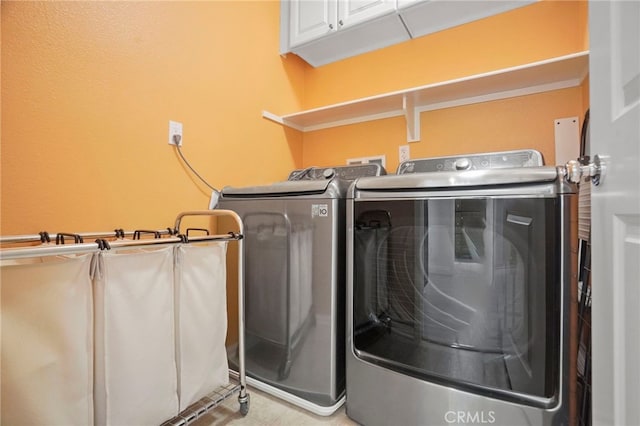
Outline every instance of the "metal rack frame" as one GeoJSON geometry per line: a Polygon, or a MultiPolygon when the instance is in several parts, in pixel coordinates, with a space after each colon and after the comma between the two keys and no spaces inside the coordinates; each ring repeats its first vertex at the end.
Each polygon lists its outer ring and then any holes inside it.
{"type": "Polygon", "coordinates": [[[104,232],[73,234],[65,233],[49,234],[43,231],[38,234],[7,236],[0,236],[0,244],[44,243],[38,246],[0,248],[0,260],[8,260],[25,258],[98,252],[104,250],[150,246],[167,244],[214,241],[236,241],[238,245],[238,364],[237,384],[233,383],[218,388],[184,410],[175,417],[163,423],[163,426],[181,426],[189,424],[214,409],[237,392],[242,416],[248,414],[250,399],[246,385],[244,319],[244,248],[243,244],[244,228],[241,218],[232,210],[204,210],[188,211],[178,214],[174,227],[155,231],[142,230],[127,232],[117,228],[114,232],[104,232]],[[221,235],[189,236],[180,233],[181,221],[188,216],[230,216],[236,223],[240,231],[221,235]],[[154,234],[152,239],[139,239],[142,233],[154,234]],[[73,237],[74,244],[65,244],[64,237],[73,237]],[[86,237],[97,239],[90,243],[83,242],[86,237]],[[134,240],[124,240],[124,236],[133,236],[134,240]],[[57,244],[49,244],[53,235],[57,244]],[[117,238],[111,242],[106,238],[117,238]]]}

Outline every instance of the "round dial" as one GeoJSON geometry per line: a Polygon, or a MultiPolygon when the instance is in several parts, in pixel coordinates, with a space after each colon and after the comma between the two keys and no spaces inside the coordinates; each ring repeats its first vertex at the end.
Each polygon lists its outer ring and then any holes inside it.
{"type": "Polygon", "coordinates": [[[467,158],[461,158],[455,161],[455,166],[456,170],[467,170],[471,168],[471,161],[467,158]]]}
{"type": "Polygon", "coordinates": [[[335,174],[335,169],[331,168],[328,168],[323,170],[323,177],[327,179],[328,179],[332,178],[335,174]]]}

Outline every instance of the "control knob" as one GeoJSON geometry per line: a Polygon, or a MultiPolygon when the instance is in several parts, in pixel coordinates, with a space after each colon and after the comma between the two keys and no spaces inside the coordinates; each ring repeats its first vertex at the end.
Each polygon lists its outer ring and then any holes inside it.
{"type": "Polygon", "coordinates": [[[335,176],[336,171],[332,168],[328,168],[323,170],[323,176],[325,179],[329,179],[335,176]]]}
{"type": "Polygon", "coordinates": [[[458,170],[467,170],[471,168],[471,161],[467,158],[460,158],[455,161],[455,169],[458,170]]]}

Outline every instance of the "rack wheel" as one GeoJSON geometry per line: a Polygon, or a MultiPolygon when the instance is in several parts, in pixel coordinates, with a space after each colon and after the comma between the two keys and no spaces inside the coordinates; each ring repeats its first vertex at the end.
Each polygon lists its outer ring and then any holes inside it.
{"type": "Polygon", "coordinates": [[[248,414],[249,410],[250,402],[250,397],[247,393],[244,397],[240,397],[238,398],[240,406],[240,412],[242,416],[246,416],[248,414]]]}
{"type": "Polygon", "coordinates": [[[249,401],[245,401],[247,402],[240,403],[240,412],[242,416],[246,416],[248,414],[249,408],[249,401]]]}

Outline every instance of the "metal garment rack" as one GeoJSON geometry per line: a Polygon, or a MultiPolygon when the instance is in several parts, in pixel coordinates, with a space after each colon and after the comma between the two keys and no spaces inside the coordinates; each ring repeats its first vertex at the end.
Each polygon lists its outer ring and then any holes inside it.
{"type": "MultiPolygon", "coordinates": [[[[122,248],[135,248],[168,244],[215,241],[237,241],[238,248],[238,361],[237,384],[233,383],[218,388],[184,410],[175,417],[163,423],[162,426],[181,426],[189,424],[214,409],[237,392],[242,416],[248,413],[250,400],[246,385],[244,319],[244,248],[243,244],[244,228],[241,218],[232,210],[219,210],[203,210],[182,212],[177,216],[174,228],[153,231],[143,230],[128,232],[118,229],[112,232],[105,232],[74,234],[65,233],[49,234],[45,232],[30,235],[0,236],[0,246],[8,244],[15,245],[26,243],[43,243],[42,245],[34,246],[0,248],[0,260],[8,260],[35,257],[89,253],[122,248]],[[183,235],[180,231],[181,221],[188,216],[209,216],[213,217],[228,216],[236,222],[239,231],[221,235],[188,236],[188,228],[183,235]],[[96,238],[94,242],[84,243],[84,238],[96,238]],[[64,238],[73,238],[74,243],[66,244],[64,238]],[[153,238],[141,238],[141,234],[151,234],[153,238]],[[53,235],[55,239],[55,246],[50,240],[53,235]],[[125,240],[128,235],[135,239],[125,240]]],[[[194,229],[200,231],[204,229],[194,229]]]]}

